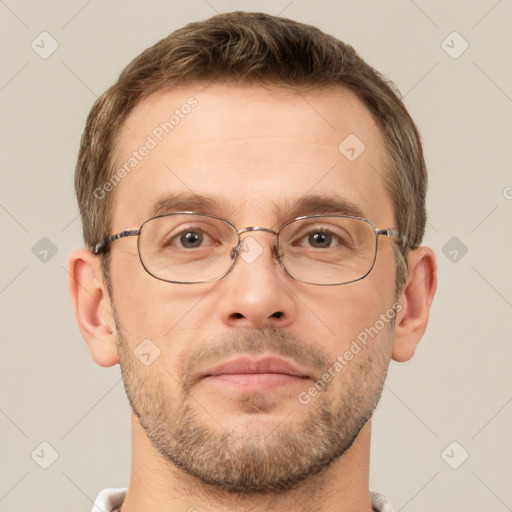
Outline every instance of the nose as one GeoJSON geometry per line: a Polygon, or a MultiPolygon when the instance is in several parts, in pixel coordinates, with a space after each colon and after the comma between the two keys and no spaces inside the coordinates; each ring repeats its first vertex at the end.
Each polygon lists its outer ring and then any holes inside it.
{"type": "Polygon", "coordinates": [[[238,250],[238,256],[237,261],[230,273],[220,282],[220,308],[223,322],[231,327],[260,328],[268,326],[285,327],[293,322],[297,311],[296,296],[292,289],[292,281],[280,263],[275,246],[275,232],[245,234],[242,238],[242,243],[238,250]]]}

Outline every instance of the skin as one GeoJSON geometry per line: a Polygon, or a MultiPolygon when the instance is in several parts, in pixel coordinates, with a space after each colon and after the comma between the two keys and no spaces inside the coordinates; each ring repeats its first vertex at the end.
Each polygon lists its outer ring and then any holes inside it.
{"type": "MultiPolygon", "coordinates": [[[[132,464],[128,495],[121,510],[186,511],[335,511],[368,512],[371,508],[368,490],[371,416],[380,394],[390,359],[410,360],[426,328],[437,279],[434,252],[425,246],[409,253],[409,275],[400,295],[395,325],[389,324],[306,406],[296,396],[310,387],[314,380],[261,393],[247,393],[199,379],[199,373],[226,359],[217,355],[229,345],[237,354],[257,346],[266,354],[277,354],[317,378],[350,348],[351,342],[395,303],[395,266],[391,240],[381,236],[375,267],[365,279],[341,286],[316,286],[295,281],[282,269],[272,252],[275,236],[257,231],[250,235],[263,247],[263,253],[250,265],[241,259],[227,276],[216,282],[190,285],[170,284],[151,277],[139,263],[136,236],[120,240],[111,245],[113,304],[102,277],[99,257],[84,249],[75,250],[69,259],[70,289],[79,327],[95,362],[103,367],[121,364],[128,396],[142,418],[132,413],[132,464]],[[213,456],[228,452],[235,461],[245,459],[252,468],[265,461],[264,449],[281,456],[289,471],[307,463],[317,433],[306,437],[307,425],[328,427],[322,412],[330,411],[337,439],[323,451],[323,468],[287,486],[253,489],[245,493],[212,483],[177,466],[161,453],[167,446],[179,452],[184,444],[171,442],[179,425],[179,412],[185,404],[193,413],[194,425],[213,437],[186,446],[191,459],[204,448],[213,456]],[[147,337],[160,349],[160,356],[149,366],[141,365],[132,352],[147,337]],[[287,437],[295,440],[293,446],[285,447],[287,437]],[[162,409],[169,415],[158,418],[162,409]]],[[[118,140],[117,159],[120,166],[160,123],[192,95],[199,103],[116,187],[111,232],[138,227],[150,216],[155,199],[166,193],[193,193],[221,199],[219,206],[207,212],[228,218],[238,226],[262,226],[276,229],[291,216],[290,206],[306,196],[340,197],[357,205],[379,229],[395,226],[392,204],[383,182],[385,158],[384,142],[369,112],[353,94],[344,90],[295,94],[282,89],[218,84],[207,87],[196,85],[153,94],[132,111],[118,140]],[[352,132],[365,143],[366,150],[351,163],[337,147],[352,132]]],[[[204,459],[204,473],[225,474],[214,457],[211,469],[204,459]]]]}

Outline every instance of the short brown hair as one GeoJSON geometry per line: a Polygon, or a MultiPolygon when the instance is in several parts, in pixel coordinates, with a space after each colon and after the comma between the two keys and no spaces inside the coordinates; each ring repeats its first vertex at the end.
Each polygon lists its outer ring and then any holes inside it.
{"type": "Polygon", "coordinates": [[[93,105],[82,136],[75,176],[75,187],[82,220],[84,241],[91,248],[110,234],[111,214],[114,192],[100,199],[93,193],[113,176],[115,171],[114,150],[118,134],[129,113],[144,98],[157,91],[179,85],[216,81],[227,81],[242,85],[251,84],[270,84],[294,89],[309,90],[343,87],[353,92],[370,111],[384,138],[388,157],[384,179],[393,204],[397,229],[406,235],[406,244],[394,245],[397,262],[397,290],[401,289],[407,274],[407,253],[420,245],[425,231],[427,174],[419,133],[405,107],[395,86],[364,61],[352,47],[310,25],[262,13],[232,12],[217,15],[203,21],[191,23],[177,30],[140,54],[124,69],[119,78],[93,105]]]}

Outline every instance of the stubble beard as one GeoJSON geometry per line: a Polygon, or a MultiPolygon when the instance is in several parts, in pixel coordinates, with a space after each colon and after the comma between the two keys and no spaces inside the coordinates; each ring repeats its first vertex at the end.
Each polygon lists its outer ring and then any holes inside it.
{"type": "MultiPolygon", "coordinates": [[[[384,350],[379,351],[372,347],[371,354],[358,355],[316,396],[306,406],[298,401],[292,412],[276,421],[275,428],[266,433],[250,428],[239,429],[216,419],[209,411],[208,403],[200,403],[193,395],[194,387],[188,387],[187,374],[195,360],[189,360],[181,378],[181,391],[178,397],[164,393],[172,376],[164,371],[149,373],[152,367],[145,367],[135,358],[128,342],[122,336],[117,314],[113,307],[116,324],[121,369],[128,400],[148,438],[159,453],[167,461],[203,482],[231,494],[248,495],[287,491],[325,470],[349,449],[379,402],[387,372],[389,359],[384,350]]],[[[329,358],[311,343],[305,348],[305,342],[286,330],[270,327],[259,330],[243,330],[235,331],[214,344],[216,354],[255,353],[264,349],[278,355],[300,354],[302,358],[295,357],[294,361],[308,363],[307,354],[311,355],[317,364],[324,363],[324,368],[329,365],[329,358]]],[[[268,415],[276,405],[272,393],[244,393],[235,398],[242,414],[254,414],[257,423],[258,415],[268,415]]],[[[387,346],[394,327],[391,322],[372,343],[387,346]]]]}

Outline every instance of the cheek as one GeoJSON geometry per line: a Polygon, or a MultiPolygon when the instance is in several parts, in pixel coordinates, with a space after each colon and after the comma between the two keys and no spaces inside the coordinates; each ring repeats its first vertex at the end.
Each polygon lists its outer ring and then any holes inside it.
{"type": "Polygon", "coordinates": [[[380,279],[376,279],[377,275],[372,276],[373,271],[369,276],[362,280],[337,287],[327,288],[319,288],[309,291],[309,298],[304,297],[304,302],[313,310],[319,322],[324,325],[329,343],[324,346],[331,354],[338,355],[345,352],[353,341],[359,336],[364,338],[365,330],[371,328],[379,319],[381,314],[386,312],[391,305],[393,296],[391,292],[385,294],[381,293],[384,288],[380,279]]]}
{"type": "MultiPolygon", "coordinates": [[[[160,332],[170,320],[168,313],[166,314],[164,306],[171,298],[172,285],[165,283],[154,278],[146,272],[140,262],[136,248],[131,247],[126,250],[120,250],[112,257],[111,274],[114,304],[119,320],[125,328],[129,337],[133,339],[146,338],[154,339],[160,336],[160,332]]],[[[176,301],[178,308],[180,303],[176,301]]]]}
{"type": "Polygon", "coordinates": [[[182,340],[197,336],[198,329],[211,321],[214,306],[212,304],[205,315],[205,307],[209,303],[208,296],[212,286],[207,284],[193,285],[183,285],[164,282],[153,277],[146,272],[139,261],[137,252],[126,252],[118,258],[112,260],[111,272],[114,302],[119,321],[125,329],[125,335],[132,345],[138,341],[148,338],[156,343],[162,350],[168,346],[169,340],[173,340],[173,351],[177,350],[182,340]]]}

